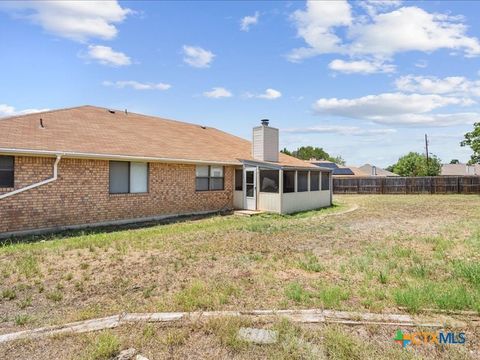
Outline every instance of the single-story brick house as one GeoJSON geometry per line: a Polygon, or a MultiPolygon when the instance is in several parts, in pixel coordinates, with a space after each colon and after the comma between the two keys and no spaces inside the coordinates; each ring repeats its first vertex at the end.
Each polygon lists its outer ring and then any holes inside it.
{"type": "Polygon", "coordinates": [[[332,203],[332,188],[330,171],[278,152],[278,129],[269,126],[266,120],[253,129],[253,143],[213,128],[122,111],[117,111],[91,106],[76,107],[0,119],[0,237],[61,229],[155,220],[171,216],[206,213],[235,209],[265,210],[280,213],[289,213],[328,206],[332,203]]]}

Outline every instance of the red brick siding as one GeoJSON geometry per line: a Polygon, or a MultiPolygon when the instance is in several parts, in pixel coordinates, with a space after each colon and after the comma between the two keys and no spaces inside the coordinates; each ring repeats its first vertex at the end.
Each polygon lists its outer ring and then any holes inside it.
{"type": "MultiPolygon", "coordinates": [[[[85,224],[107,221],[206,211],[213,211],[233,208],[233,167],[225,167],[225,190],[221,191],[195,192],[195,165],[149,163],[149,192],[145,194],[109,194],[109,162],[102,160],[62,159],[59,164],[57,181],[0,200],[0,233],[13,231],[85,224]]],[[[15,188],[17,189],[51,177],[54,159],[35,157],[15,157],[15,188]]],[[[10,189],[0,189],[0,194],[12,190],[10,189]]]]}

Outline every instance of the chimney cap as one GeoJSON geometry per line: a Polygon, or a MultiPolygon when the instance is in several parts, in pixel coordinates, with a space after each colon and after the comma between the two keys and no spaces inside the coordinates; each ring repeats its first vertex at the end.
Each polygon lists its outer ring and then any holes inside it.
{"type": "Polygon", "coordinates": [[[268,126],[269,124],[269,119],[262,119],[261,122],[262,126],[268,126]]]}

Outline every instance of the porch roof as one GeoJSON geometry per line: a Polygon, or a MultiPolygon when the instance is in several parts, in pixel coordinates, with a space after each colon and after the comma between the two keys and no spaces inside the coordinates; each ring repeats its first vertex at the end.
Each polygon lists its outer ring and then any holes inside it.
{"type": "Polygon", "coordinates": [[[254,160],[240,160],[246,166],[250,166],[261,167],[269,169],[280,170],[315,170],[328,172],[332,172],[332,169],[326,167],[314,166],[312,167],[310,163],[305,162],[305,166],[293,165],[286,164],[280,163],[270,162],[254,160]]]}

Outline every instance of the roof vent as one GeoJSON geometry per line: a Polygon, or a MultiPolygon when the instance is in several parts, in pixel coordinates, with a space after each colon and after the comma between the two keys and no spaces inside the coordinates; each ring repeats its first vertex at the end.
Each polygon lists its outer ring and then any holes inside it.
{"type": "Polygon", "coordinates": [[[128,115],[128,111],[129,110],[125,109],[125,115],[128,115]]]}
{"type": "Polygon", "coordinates": [[[203,129],[206,129],[208,127],[201,125],[203,126],[199,126],[203,129]]]}
{"type": "Polygon", "coordinates": [[[115,114],[115,111],[110,109],[107,110],[107,111],[112,114],[115,114]]]}
{"type": "Polygon", "coordinates": [[[262,126],[268,126],[269,124],[269,119],[262,119],[261,122],[262,126]]]}

